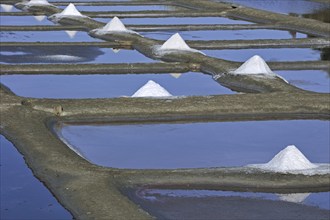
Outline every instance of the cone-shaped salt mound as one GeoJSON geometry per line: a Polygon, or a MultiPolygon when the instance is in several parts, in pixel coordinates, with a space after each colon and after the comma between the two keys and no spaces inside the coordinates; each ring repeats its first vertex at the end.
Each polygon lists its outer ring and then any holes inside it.
{"type": "Polygon", "coordinates": [[[148,82],[132,95],[132,97],[165,97],[172,96],[169,92],[157,83],[151,80],[148,81],[148,82]]]}
{"type": "Polygon", "coordinates": [[[127,29],[120,19],[118,17],[114,17],[111,21],[106,24],[103,28],[99,29],[95,29],[91,31],[92,33],[101,35],[106,34],[107,34],[110,32],[118,32],[133,33],[139,35],[137,32],[127,29]]]}
{"type": "Polygon", "coordinates": [[[180,35],[180,34],[177,33],[173,35],[160,47],[160,49],[165,50],[191,50],[191,49],[182,38],[180,35]]]}
{"type": "Polygon", "coordinates": [[[128,30],[118,17],[114,17],[111,21],[106,24],[102,29],[105,31],[126,31],[128,30]]]}
{"type": "Polygon", "coordinates": [[[48,4],[50,3],[46,0],[30,0],[29,3],[30,4],[40,4],[38,5],[43,4],[49,5],[48,4]]]}
{"type": "Polygon", "coordinates": [[[283,172],[283,171],[300,170],[310,169],[318,167],[318,166],[310,162],[294,145],[290,145],[278,153],[272,160],[265,164],[261,164],[260,163],[259,168],[276,171],[283,172]]]}
{"type": "Polygon", "coordinates": [[[255,55],[242,64],[239,68],[232,72],[234,74],[262,74],[275,75],[264,60],[259,56],[257,55],[255,55]]]}
{"type": "Polygon", "coordinates": [[[75,4],[70,3],[60,14],[59,12],[59,15],[66,16],[83,16],[76,8],[74,5],[75,4]]]}

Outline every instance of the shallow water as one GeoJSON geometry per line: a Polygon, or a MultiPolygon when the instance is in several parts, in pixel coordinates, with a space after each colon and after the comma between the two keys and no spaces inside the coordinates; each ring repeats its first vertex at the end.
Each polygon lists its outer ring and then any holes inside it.
{"type": "Polygon", "coordinates": [[[127,190],[123,192],[142,208],[158,219],[224,219],[228,220],[245,219],[288,219],[293,220],[326,219],[330,215],[329,208],[329,192],[315,193],[283,194],[263,193],[241,192],[222,191],[200,190],[171,190],[149,189],[144,189],[140,190],[127,190]]]}
{"type": "Polygon", "coordinates": [[[27,25],[55,25],[50,21],[48,20],[46,16],[41,15],[39,16],[0,16],[1,24],[2,25],[24,26],[27,25]]]}
{"type": "Polygon", "coordinates": [[[330,93],[330,73],[320,70],[302,70],[292,71],[284,70],[282,71],[275,71],[275,72],[283,77],[291,84],[303,89],[316,92],[326,93],[330,93]]]}
{"type": "MultiPolygon", "coordinates": [[[[281,39],[302,38],[306,38],[307,35],[299,33],[298,32],[294,38],[288,31],[275,30],[261,29],[256,30],[221,30],[199,31],[181,31],[179,32],[184,40],[239,40],[239,39],[243,40],[266,39],[281,39]]],[[[138,32],[142,35],[146,37],[161,40],[166,40],[178,31],[163,31],[161,32],[138,32]]]]}
{"type": "Polygon", "coordinates": [[[321,3],[315,1],[305,0],[293,0],[295,1],[289,0],[245,0],[215,0],[213,1],[222,2],[226,2],[238,4],[245,6],[274,12],[278,13],[287,14],[299,14],[297,15],[309,14],[314,12],[325,8],[329,8],[330,10],[330,6],[329,4],[321,3]]]}
{"type": "Polygon", "coordinates": [[[210,197],[237,197],[250,198],[270,200],[279,201],[277,200],[301,204],[318,207],[318,208],[330,210],[330,192],[308,193],[295,193],[285,194],[265,193],[243,192],[226,191],[206,190],[177,190],[155,189],[148,189],[137,192],[143,199],[151,201],[160,200],[164,197],[173,197],[171,198],[180,197],[187,197],[185,198],[193,197],[197,198],[210,197]]]}
{"type": "Polygon", "coordinates": [[[282,149],[293,144],[299,148],[312,163],[330,163],[329,135],[330,129],[328,121],[295,120],[291,121],[229,122],[176,124],[148,124],[126,125],[113,125],[95,126],[91,125],[81,126],[64,126],[61,131],[61,135],[75,149],[88,160],[95,164],[110,167],[138,169],[148,168],[153,169],[162,169],[210,167],[221,167],[244,166],[248,164],[263,163],[267,162],[282,149]]]}
{"type": "MultiPolygon", "coordinates": [[[[165,25],[172,24],[170,25],[181,24],[251,24],[251,22],[244,21],[240,20],[235,20],[227,18],[219,17],[165,17],[163,18],[123,18],[121,19],[124,24],[128,24],[153,25],[165,25]]],[[[108,18],[98,18],[94,19],[103,22],[108,22],[112,19],[108,18]]]]}
{"type": "Polygon", "coordinates": [[[244,62],[250,58],[255,55],[259,55],[266,61],[273,61],[271,62],[278,61],[314,61],[321,60],[321,53],[319,50],[315,50],[310,48],[268,48],[266,49],[248,49],[226,50],[202,50],[206,55],[222,59],[240,62],[244,62]]]}
{"type": "MultiPolygon", "coordinates": [[[[98,12],[96,11],[104,12],[123,11],[130,11],[134,12],[143,11],[162,11],[177,10],[181,7],[162,5],[125,5],[105,6],[87,6],[75,5],[78,10],[81,11],[85,11],[98,12]]],[[[59,7],[64,9],[67,6],[59,6],[59,7]]]]}
{"type": "Polygon", "coordinates": [[[149,80],[153,80],[161,85],[172,94],[178,96],[204,95],[221,94],[232,94],[233,92],[226,88],[221,86],[216,82],[210,76],[199,73],[187,73],[182,75],[174,74],[147,74],[107,75],[28,75],[6,75],[0,76],[1,82],[10,88],[15,93],[20,96],[40,98],[105,98],[125,96],[130,96],[149,80]]]}
{"type": "Polygon", "coordinates": [[[121,50],[109,48],[101,48],[93,46],[65,46],[39,46],[19,47],[21,48],[13,47],[2,47],[0,54],[0,63],[9,64],[15,64],[19,63],[23,64],[32,63],[143,63],[158,62],[149,58],[134,50],[121,50]]]}
{"type": "Polygon", "coordinates": [[[86,32],[81,31],[77,31],[74,36],[70,35],[74,32],[58,31],[9,31],[11,32],[5,31],[1,31],[0,33],[0,37],[2,42],[39,42],[37,41],[44,42],[79,42],[83,41],[88,42],[102,41],[102,40],[90,37],[86,32]]]}
{"type": "Polygon", "coordinates": [[[1,167],[0,165],[1,173],[0,183],[1,189],[0,203],[1,207],[0,213],[1,219],[18,219],[22,220],[41,219],[52,219],[57,220],[72,219],[71,214],[61,206],[45,186],[34,177],[30,169],[28,169],[23,158],[9,141],[1,134],[0,138],[1,148],[0,146],[1,167]]]}

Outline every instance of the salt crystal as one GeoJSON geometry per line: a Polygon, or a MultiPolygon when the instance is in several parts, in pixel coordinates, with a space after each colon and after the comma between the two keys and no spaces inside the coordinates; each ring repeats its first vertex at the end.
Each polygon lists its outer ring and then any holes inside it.
{"type": "Polygon", "coordinates": [[[172,96],[169,92],[157,83],[151,80],[149,80],[149,81],[132,95],[132,97],[165,97],[172,96]]]}

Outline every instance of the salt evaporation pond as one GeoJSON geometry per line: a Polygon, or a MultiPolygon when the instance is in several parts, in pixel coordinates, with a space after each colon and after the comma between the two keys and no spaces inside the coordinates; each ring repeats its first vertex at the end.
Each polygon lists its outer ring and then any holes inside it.
{"type": "Polygon", "coordinates": [[[324,2],[325,3],[315,1],[305,0],[294,1],[290,0],[255,0],[251,1],[247,0],[215,0],[213,1],[222,2],[227,2],[242,5],[248,7],[256,8],[258,9],[270,11],[278,13],[287,14],[291,15],[289,14],[301,15],[314,13],[320,10],[325,9],[330,9],[330,5],[329,4],[324,2]]]}
{"type": "Polygon", "coordinates": [[[321,51],[319,50],[308,48],[269,48],[265,49],[240,49],[234,50],[236,49],[230,50],[201,50],[209,56],[227,60],[241,62],[245,61],[256,54],[262,57],[267,62],[283,61],[287,62],[292,61],[314,61],[321,60],[321,51]]]}
{"type": "Polygon", "coordinates": [[[71,146],[88,160],[98,165],[110,167],[137,169],[162,169],[212,167],[224,167],[243,166],[250,164],[266,163],[283,148],[291,144],[296,145],[305,156],[313,163],[330,163],[329,134],[330,130],[329,121],[294,120],[292,121],[228,122],[173,124],[145,124],[123,125],[84,125],[66,125],[59,131],[60,137],[64,138],[71,146]]]}
{"type": "Polygon", "coordinates": [[[48,20],[46,16],[40,15],[38,16],[0,16],[1,24],[2,25],[23,26],[28,25],[55,25],[50,21],[48,20]]]}
{"type": "Polygon", "coordinates": [[[327,219],[330,214],[329,192],[313,193],[284,194],[264,193],[241,192],[223,191],[199,190],[176,190],[154,189],[141,189],[135,190],[131,189],[129,190],[123,190],[125,194],[142,208],[158,219],[224,219],[228,220],[245,219],[265,219],[265,215],[269,219],[282,219],[299,220],[322,219],[327,219]]]}
{"type": "Polygon", "coordinates": [[[147,57],[143,55],[135,50],[121,50],[109,48],[103,48],[92,46],[70,46],[66,45],[64,46],[59,45],[55,46],[39,46],[19,47],[21,48],[13,47],[2,47],[0,54],[0,63],[7,64],[14,64],[21,63],[19,64],[38,63],[94,63],[92,64],[101,63],[143,63],[158,62],[147,57]]]}
{"type": "Polygon", "coordinates": [[[172,94],[176,96],[206,95],[223,94],[234,94],[231,90],[221,86],[209,76],[199,73],[190,72],[185,74],[180,74],[176,73],[170,74],[138,74],[102,75],[14,75],[4,75],[0,76],[1,82],[10,88],[17,95],[26,97],[45,98],[108,98],[124,96],[131,96],[142,86],[149,80],[153,80],[160,84],[172,94]]]}
{"type": "MultiPolygon", "coordinates": [[[[115,5],[109,6],[111,5],[95,6],[91,6],[81,5],[75,4],[76,8],[81,12],[103,12],[126,11],[136,12],[141,11],[160,11],[177,10],[182,8],[176,6],[160,5],[115,5]]],[[[58,7],[63,9],[67,6],[60,6],[58,7]]]]}
{"type": "MultiPolygon", "coordinates": [[[[250,22],[240,20],[236,20],[222,17],[163,17],[161,18],[121,18],[122,22],[126,25],[133,24],[148,25],[152,24],[153,25],[166,25],[170,24],[173,25],[204,24],[253,24],[250,22]]],[[[107,23],[111,18],[95,18],[95,21],[96,20],[107,23]]]]}
{"type": "Polygon", "coordinates": [[[0,182],[1,188],[0,205],[1,203],[0,218],[3,219],[18,219],[22,220],[41,219],[52,219],[57,220],[72,219],[71,214],[61,206],[53,196],[42,183],[34,177],[30,169],[27,167],[23,158],[9,141],[2,135],[0,137],[1,148],[0,146],[1,167],[0,165],[1,175],[0,182]]]}
{"type": "Polygon", "coordinates": [[[99,42],[103,40],[93,38],[89,36],[86,32],[81,31],[77,31],[77,32],[74,37],[70,36],[69,34],[64,31],[60,30],[62,31],[32,31],[34,32],[28,31],[1,31],[0,33],[1,41],[4,42],[39,42],[37,41],[46,42],[99,42]]]}
{"type": "MultiPolygon", "coordinates": [[[[238,39],[244,40],[267,39],[290,39],[294,37],[287,31],[278,30],[260,29],[257,30],[221,30],[199,31],[180,31],[180,35],[182,36],[184,40],[240,40],[238,39]]],[[[161,40],[166,40],[172,35],[178,31],[159,31],[157,32],[138,32],[142,35],[146,37],[161,40]]],[[[306,34],[296,33],[295,38],[306,38],[307,36],[306,34]]]]}
{"type": "Polygon", "coordinates": [[[330,72],[328,72],[320,70],[290,70],[292,71],[286,70],[277,70],[275,72],[284,78],[291,84],[295,86],[306,90],[324,93],[330,93],[330,72]]]}

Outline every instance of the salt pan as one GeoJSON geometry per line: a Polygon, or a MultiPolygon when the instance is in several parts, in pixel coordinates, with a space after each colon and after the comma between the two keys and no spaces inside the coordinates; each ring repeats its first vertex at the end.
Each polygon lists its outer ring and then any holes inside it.
{"type": "Polygon", "coordinates": [[[177,33],[173,35],[158,49],[159,51],[157,52],[163,52],[176,50],[177,51],[186,51],[202,53],[203,55],[203,53],[195,49],[190,48],[182,38],[179,33],[177,33]]]}
{"type": "Polygon", "coordinates": [[[132,97],[167,97],[172,96],[169,92],[157,83],[151,80],[148,81],[148,82],[132,95],[132,97]]]}
{"type": "Polygon", "coordinates": [[[250,58],[245,62],[237,69],[229,73],[239,75],[262,75],[274,77],[278,77],[285,81],[287,83],[288,83],[286,80],[272,71],[264,60],[260,56],[256,55],[254,55],[254,56],[250,58]]]}

